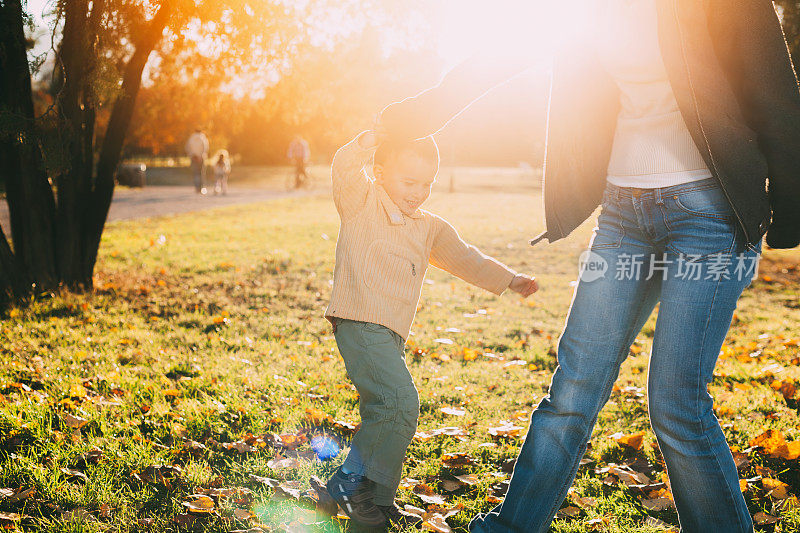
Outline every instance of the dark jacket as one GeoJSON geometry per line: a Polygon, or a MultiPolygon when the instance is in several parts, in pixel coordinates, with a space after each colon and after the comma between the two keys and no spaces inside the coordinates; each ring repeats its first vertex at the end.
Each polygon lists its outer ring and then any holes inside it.
{"type": "MultiPolygon", "coordinates": [[[[767,244],[775,248],[791,248],[800,244],[800,90],[775,9],[770,0],[658,0],[660,49],[682,116],[709,169],[719,181],[737,217],[742,232],[749,244],[758,243],[768,229],[767,244]]],[[[545,237],[551,242],[567,236],[593,212],[602,200],[619,107],[619,89],[597,60],[590,45],[575,40],[557,55],[553,69],[547,131],[544,177],[545,237]]],[[[472,88],[478,95],[516,71],[513,66],[499,67],[474,61],[454,68],[440,85],[413,98],[386,107],[381,119],[390,132],[395,130],[420,136],[434,132],[470,101],[459,95],[472,88]],[[475,88],[475,72],[484,72],[484,82],[475,88]]]]}

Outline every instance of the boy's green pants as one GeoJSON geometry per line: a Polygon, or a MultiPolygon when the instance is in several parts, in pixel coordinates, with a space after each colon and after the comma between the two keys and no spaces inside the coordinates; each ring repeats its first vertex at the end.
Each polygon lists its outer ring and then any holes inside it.
{"type": "Polygon", "coordinates": [[[419,412],[419,397],[405,362],[404,351],[404,340],[398,334],[383,326],[371,323],[336,318],[335,337],[348,374],[360,396],[359,408],[361,417],[361,426],[353,438],[350,451],[344,465],[347,470],[363,475],[377,484],[374,500],[375,505],[392,505],[400,481],[405,453],[416,431],[419,412]]]}

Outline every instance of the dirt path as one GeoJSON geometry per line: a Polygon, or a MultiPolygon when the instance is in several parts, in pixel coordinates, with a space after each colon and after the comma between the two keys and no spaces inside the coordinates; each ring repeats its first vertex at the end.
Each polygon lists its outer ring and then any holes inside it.
{"type": "MultiPolygon", "coordinates": [[[[182,186],[152,186],[142,189],[116,189],[107,221],[135,219],[177,214],[226,206],[267,201],[286,197],[308,195],[308,191],[290,192],[256,188],[231,188],[227,195],[218,196],[211,194],[203,196],[196,194],[193,188],[182,186]]],[[[6,236],[10,235],[8,207],[4,200],[0,200],[0,223],[6,236]]]]}

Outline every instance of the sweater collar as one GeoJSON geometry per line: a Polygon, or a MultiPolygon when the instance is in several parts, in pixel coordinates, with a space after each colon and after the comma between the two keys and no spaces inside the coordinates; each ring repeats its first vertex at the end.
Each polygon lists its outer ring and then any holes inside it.
{"type": "Polygon", "coordinates": [[[386,213],[391,225],[405,225],[405,216],[414,219],[419,219],[423,217],[421,210],[419,208],[409,215],[404,214],[396,204],[392,200],[382,186],[376,184],[377,195],[386,213]]]}

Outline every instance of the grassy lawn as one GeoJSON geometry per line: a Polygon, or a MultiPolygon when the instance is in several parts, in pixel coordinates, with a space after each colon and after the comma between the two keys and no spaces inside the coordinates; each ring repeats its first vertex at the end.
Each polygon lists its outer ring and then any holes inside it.
{"type": "MultiPolygon", "coordinates": [[[[342,462],[353,426],[358,423],[357,397],[347,378],[328,324],[322,317],[330,289],[338,221],[331,200],[323,195],[165,218],[111,224],[104,237],[93,296],[58,295],[9,312],[0,323],[0,525],[31,531],[122,531],[237,530],[338,531],[347,524],[313,512],[315,492],[308,490],[312,475],[324,479],[342,462]],[[327,462],[315,458],[319,436],[327,436],[344,450],[327,462]]],[[[406,463],[400,503],[423,509],[433,531],[464,530],[470,518],[501,500],[533,408],[545,394],[555,363],[555,345],[567,314],[580,253],[588,242],[593,220],[563,241],[530,249],[525,242],[542,228],[541,197],[533,190],[506,192],[498,186],[435,193],[426,208],[450,219],[466,239],[517,269],[538,275],[542,289],[528,301],[511,294],[495,297],[431,268],[406,355],[421,395],[420,426],[406,463]]],[[[718,414],[741,468],[742,487],[760,531],[800,531],[800,443],[795,385],[800,378],[800,319],[798,251],[766,251],[758,279],[743,296],[711,386],[718,414]]],[[[677,518],[647,416],[645,382],[655,317],[651,317],[635,344],[592,437],[590,448],[552,532],[677,530],[677,518]]]]}

